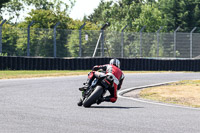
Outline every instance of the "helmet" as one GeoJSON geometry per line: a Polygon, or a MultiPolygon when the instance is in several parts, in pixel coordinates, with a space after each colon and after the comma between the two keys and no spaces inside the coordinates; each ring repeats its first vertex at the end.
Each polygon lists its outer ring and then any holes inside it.
{"type": "Polygon", "coordinates": [[[119,60],[115,58],[116,59],[111,59],[110,62],[111,65],[114,65],[118,67],[119,69],[120,67],[120,61],[119,60]]]}

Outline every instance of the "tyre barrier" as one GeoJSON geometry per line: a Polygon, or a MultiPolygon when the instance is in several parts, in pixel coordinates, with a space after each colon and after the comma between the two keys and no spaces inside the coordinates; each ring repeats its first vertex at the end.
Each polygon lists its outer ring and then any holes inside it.
{"type": "MultiPolygon", "coordinates": [[[[111,58],[49,58],[27,57],[14,57],[0,56],[0,70],[91,70],[93,66],[97,65],[108,64],[111,58]]],[[[120,60],[121,64],[121,69],[123,70],[144,71],[200,71],[200,59],[158,59],[136,58],[117,58],[120,60]]]]}

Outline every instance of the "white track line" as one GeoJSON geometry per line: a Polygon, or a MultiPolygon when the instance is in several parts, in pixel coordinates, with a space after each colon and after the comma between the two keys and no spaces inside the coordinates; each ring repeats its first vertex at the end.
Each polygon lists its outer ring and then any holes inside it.
{"type": "Polygon", "coordinates": [[[171,81],[169,82],[162,83],[156,84],[155,84],[144,86],[134,87],[122,90],[118,92],[118,97],[121,98],[122,98],[135,101],[140,102],[152,104],[164,106],[173,107],[180,108],[189,109],[196,110],[200,110],[200,108],[187,107],[185,106],[177,105],[173,104],[161,103],[154,101],[156,102],[152,101],[148,101],[141,99],[129,97],[125,97],[122,95],[131,91],[133,91],[139,89],[151,87],[155,86],[159,86],[174,82],[178,82],[176,81],[171,81]]]}

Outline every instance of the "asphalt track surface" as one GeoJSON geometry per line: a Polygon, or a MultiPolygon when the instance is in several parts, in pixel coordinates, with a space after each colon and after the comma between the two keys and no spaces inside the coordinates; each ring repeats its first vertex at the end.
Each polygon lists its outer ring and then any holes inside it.
{"type": "MultiPolygon", "coordinates": [[[[82,83],[86,81],[87,76],[72,76],[68,77],[46,78],[27,79],[0,80],[0,133],[104,133],[102,132],[109,133],[200,133],[200,110],[198,109],[159,105],[122,98],[118,98],[118,100],[115,104],[111,103],[103,103],[99,105],[95,105],[90,108],[77,107],[77,104],[80,94],[77,87],[82,86],[82,83]]],[[[129,88],[166,82],[189,79],[200,79],[200,73],[151,73],[147,74],[126,74],[125,80],[121,90],[129,88]]]]}

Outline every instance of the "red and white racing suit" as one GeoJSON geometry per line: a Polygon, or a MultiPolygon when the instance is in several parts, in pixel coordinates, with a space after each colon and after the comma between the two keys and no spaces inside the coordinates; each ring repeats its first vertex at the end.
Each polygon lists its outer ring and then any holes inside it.
{"type": "Polygon", "coordinates": [[[109,98],[108,96],[107,99],[104,101],[116,102],[117,98],[117,90],[119,90],[120,89],[124,79],[124,75],[122,71],[117,67],[114,65],[106,64],[108,65],[103,65],[95,66],[94,65],[93,70],[88,76],[88,80],[91,80],[89,81],[90,83],[95,79],[93,78],[98,78],[99,73],[100,74],[97,70],[100,70],[101,69],[106,72],[107,75],[112,75],[112,76],[114,80],[114,87],[109,90],[110,94],[109,98]]]}

